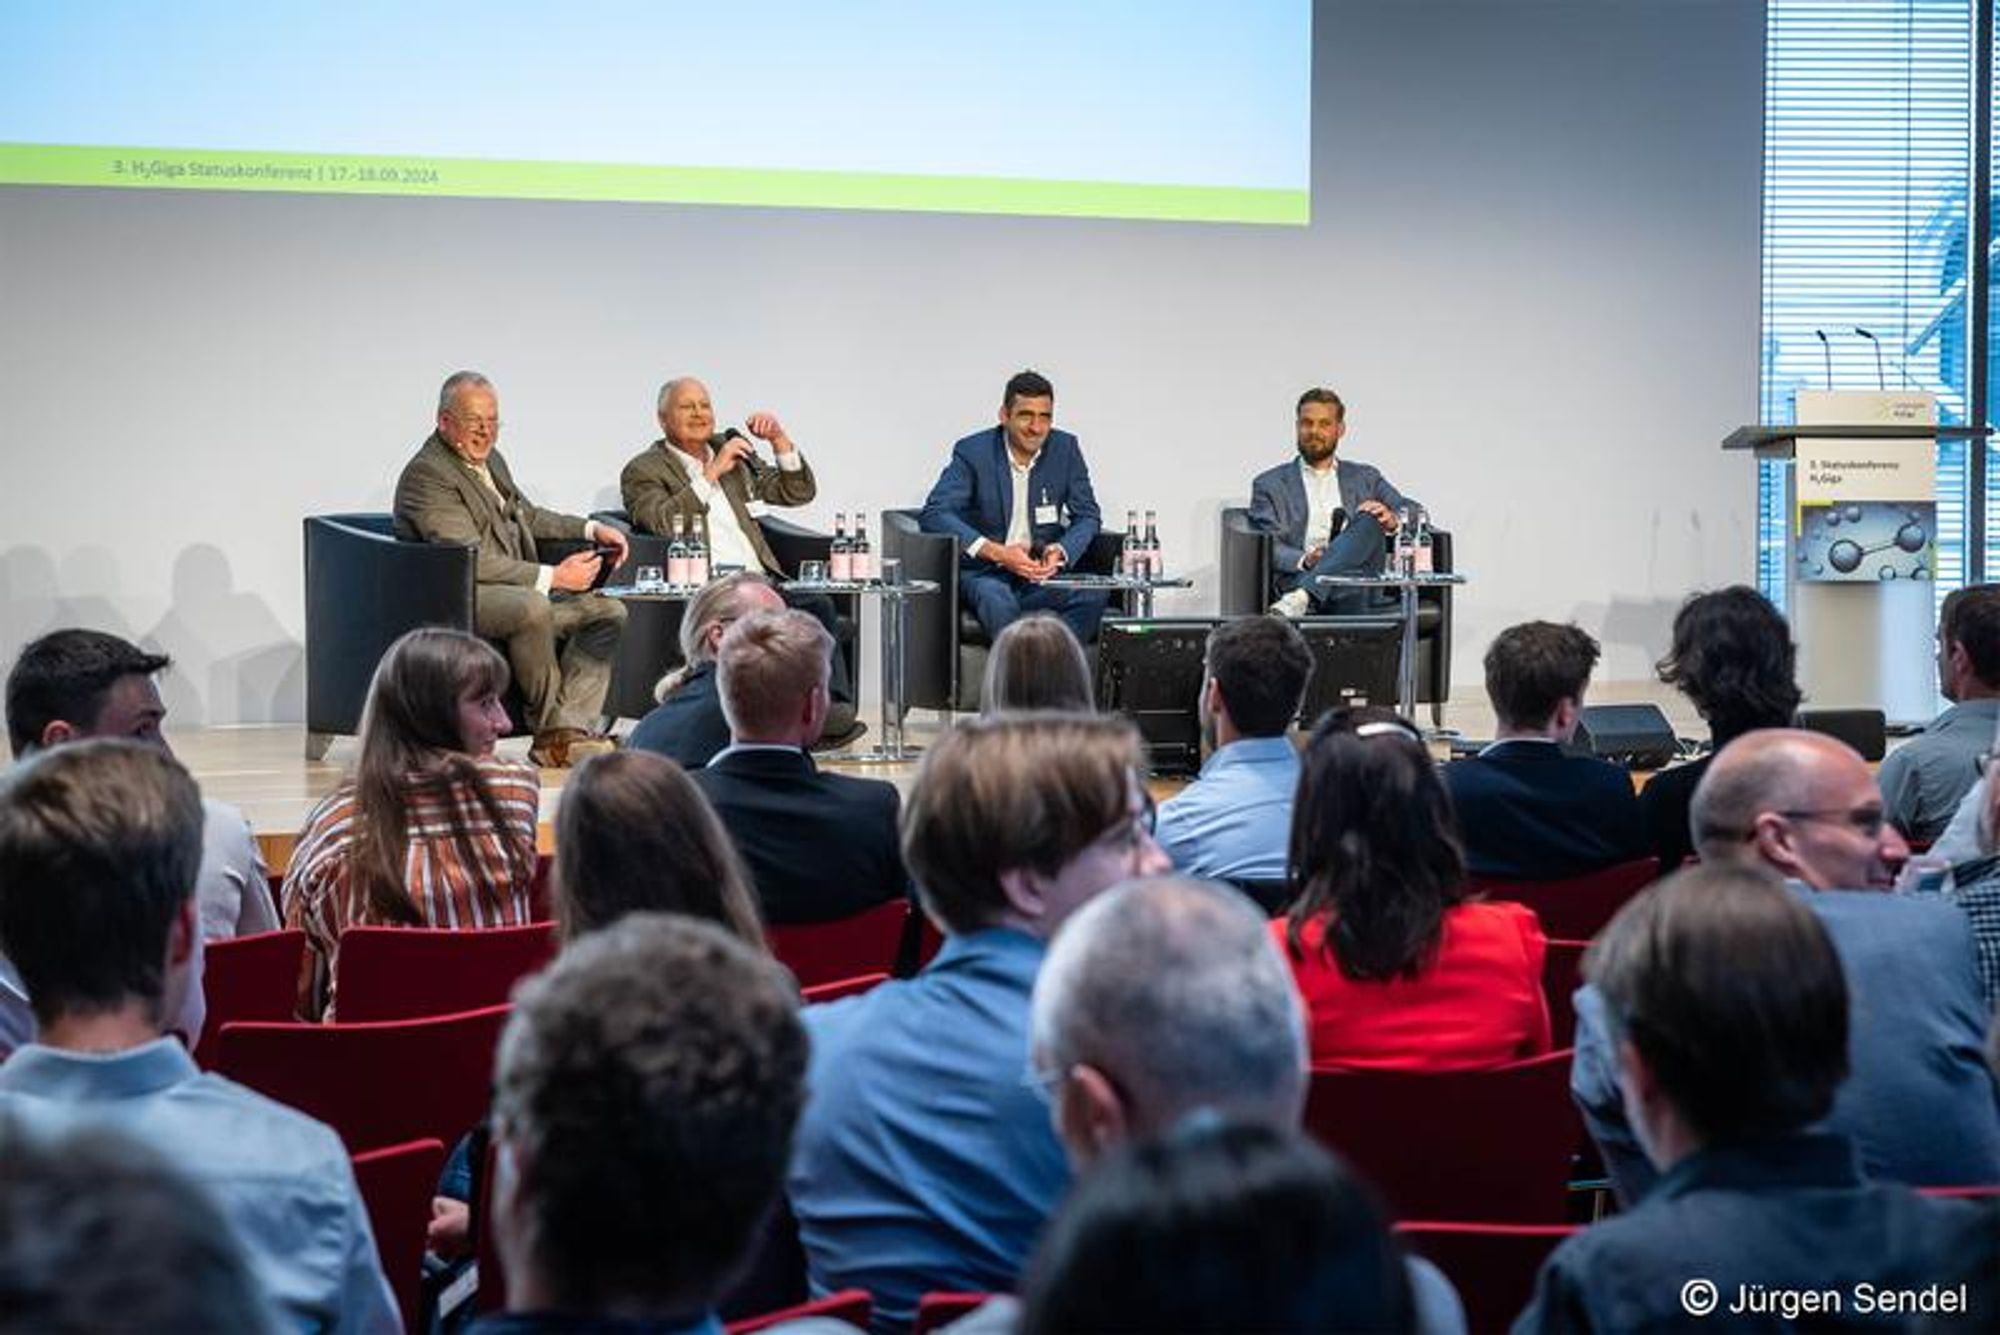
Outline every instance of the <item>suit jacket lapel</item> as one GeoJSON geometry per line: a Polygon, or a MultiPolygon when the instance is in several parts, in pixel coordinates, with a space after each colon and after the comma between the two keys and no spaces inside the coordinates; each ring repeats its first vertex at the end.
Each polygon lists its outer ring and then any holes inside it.
{"type": "Polygon", "coordinates": [[[1011,456],[1006,443],[1004,429],[996,426],[993,431],[994,439],[994,455],[999,502],[1001,542],[1005,541],[1005,535],[1011,531],[1012,509],[1012,471],[1011,456]]]}
{"type": "Polygon", "coordinates": [[[1281,476],[1281,491],[1290,512],[1282,518],[1288,531],[1297,531],[1302,545],[1308,535],[1304,532],[1310,520],[1310,509],[1303,478],[1300,472],[1300,463],[1296,460],[1281,476]]]}

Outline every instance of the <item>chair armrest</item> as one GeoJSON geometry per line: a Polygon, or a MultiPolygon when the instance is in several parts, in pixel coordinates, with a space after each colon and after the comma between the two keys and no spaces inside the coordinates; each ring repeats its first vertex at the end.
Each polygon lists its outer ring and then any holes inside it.
{"type": "Polygon", "coordinates": [[[831,535],[767,515],[758,517],[757,522],[781,569],[787,577],[796,577],[801,560],[827,560],[831,557],[831,535]]]}
{"type": "Polygon", "coordinates": [[[906,702],[915,707],[953,709],[956,694],[958,647],[958,542],[949,535],[924,533],[915,510],[884,510],[881,515],[882,557],[901,561],[904,580],[932,580],[940,586],[938,594],[908,598],[905,670],[906,702]]]}
{"type": "Polygon", "coordinates": [[[1270,604],[1273,539],[1271,535],[1254,528],[1244,507],[1228,507],[1221,512],[1219,558],[1219,610],[1224,617],[1262,613],[1270,604]]]}

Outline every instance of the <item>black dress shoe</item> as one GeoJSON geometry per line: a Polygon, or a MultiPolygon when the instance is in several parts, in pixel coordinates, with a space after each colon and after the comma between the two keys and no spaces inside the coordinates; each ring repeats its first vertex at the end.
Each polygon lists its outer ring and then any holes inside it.
{"type": "Polygon", "coordinates": [[[852,720],[845,729],[838,732],[829,729],[823,732],[818,741],[809,749],[816,754],[845,750],[869,731],[866,723],[858,720],[852,720]]]}

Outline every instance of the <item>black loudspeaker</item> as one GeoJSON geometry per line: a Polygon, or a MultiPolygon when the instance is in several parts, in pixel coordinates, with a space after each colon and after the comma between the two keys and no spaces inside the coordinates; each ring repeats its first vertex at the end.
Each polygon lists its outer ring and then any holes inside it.
{"type": "Polygon", "coordinates": [[[1679,752],[1678,743],[1669,721],[1658,706],[1651,704],[1585,706],[1569,749],[1578,754],[1592,755],[1635,769],[1656,769],[1669,763],[1679,752]]]}
{"type": "Polygon", "coordinates": [[[1798,728],[1830,735],[1846,743],[1859,753],[1865,761],[1872,763],[1881,761],[1886,753],[1886,721],[1884,712],[1876,709],[1802,709],[1795,715],[1795,724],[1798,728]]]}

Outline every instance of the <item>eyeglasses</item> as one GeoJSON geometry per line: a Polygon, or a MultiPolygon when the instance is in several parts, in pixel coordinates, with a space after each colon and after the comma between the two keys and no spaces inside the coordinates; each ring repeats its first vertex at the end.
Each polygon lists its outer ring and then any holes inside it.
{"type": "Polygon", "coordinates": [[[496,416],[490,417],[461,414],[454,411],[447,411],[446,415],[461,425],[473,429],[483,428],[497,433],[501,426],[501,419],[496,416]]]}
{"type": "Polygon", "coordinates": [[[1791,820],[1813,820],[1837,822],[1848,825],[1871,839],[1879,837],[1887,819],[1885,810],[1879,806],[1864,806],[1848,809],[1784,810],[1773,813],[1791,820]]]}

